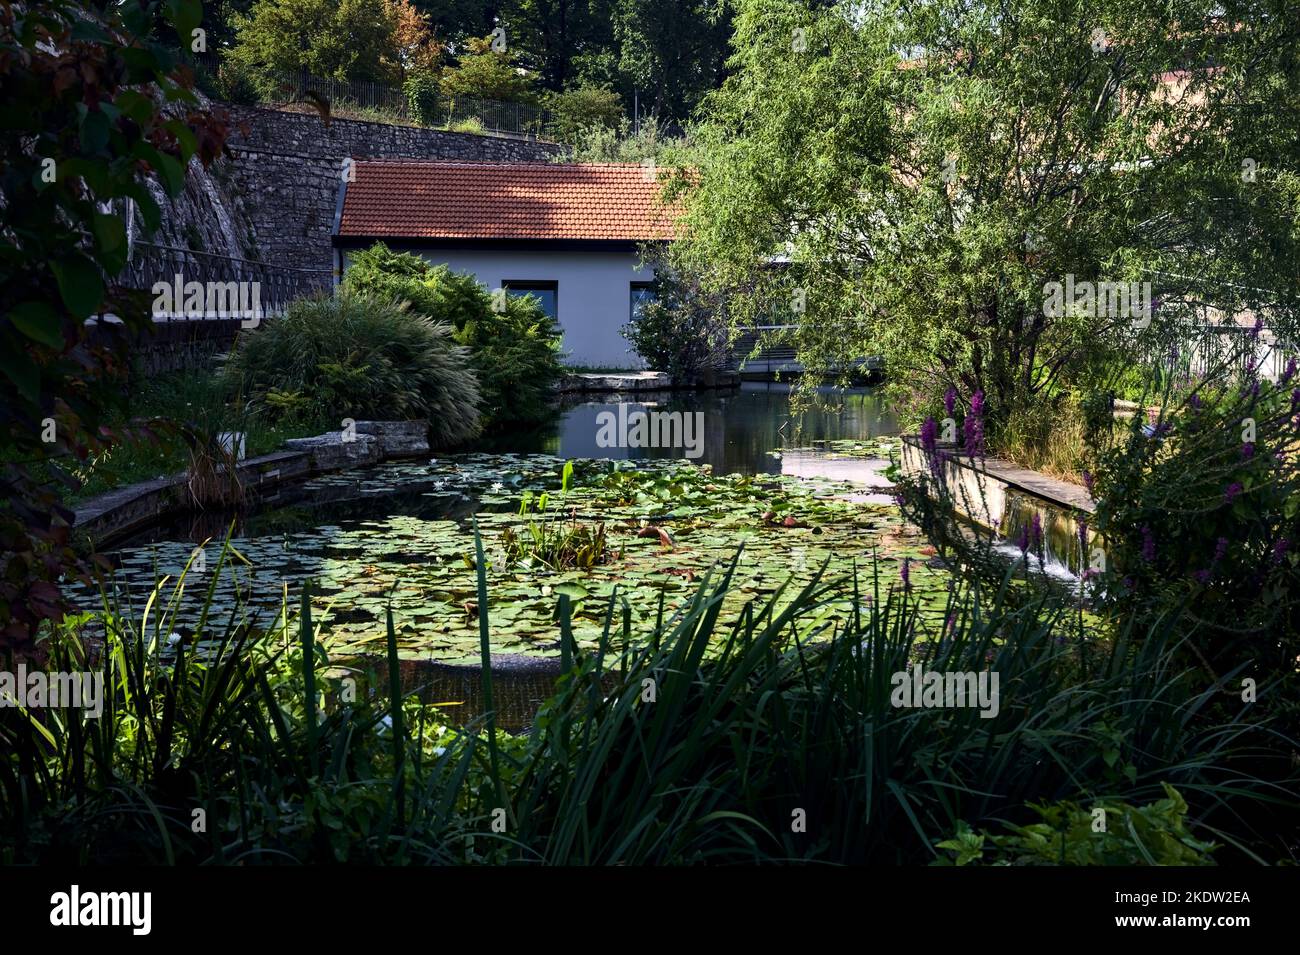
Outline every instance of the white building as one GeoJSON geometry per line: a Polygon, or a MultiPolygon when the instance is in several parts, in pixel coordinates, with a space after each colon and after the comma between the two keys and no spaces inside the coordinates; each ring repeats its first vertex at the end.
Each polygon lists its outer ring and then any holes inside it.
{"type": "Polygon", "coordinates": [[[640,367],[641,363],[620,333],[635,306],[648,295],[653,274],[640,263],[640,243],[668,241],[675,211],[660,201],[660,186],[649,169],[638,164],[471,163],[406,161],[354,161],[350,180],[341,184],[333,236],[337,270],[346,269],[348,253],[381,241],[396,250],[416,252],[431,262],[474,274],[488,289],[535,295],[560,324],[567,363],[593,367],[640,367]]]}

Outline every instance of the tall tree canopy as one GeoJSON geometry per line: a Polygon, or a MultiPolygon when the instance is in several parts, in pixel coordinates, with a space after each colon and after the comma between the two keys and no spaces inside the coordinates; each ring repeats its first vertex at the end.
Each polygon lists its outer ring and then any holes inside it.
{"type": "Polygon", "coordinates": [[[238,38],[229,60],[266,84],[274,83],[274,73],[302,69],[328,79],[398,81],[402,71],[396,38],[397,25],[391,8],[380,0],[259,0],[245,16],[236,15],[233,20],[238,38]]]}
{"type": "Polygon", "coordinates": [[[1228,309],[1265,309],[1272,323],[1293,329],[1300,277],[1300,182],[1295,131],[1300,114],[1299,20],[1287,0],[1099,0],[947,0],[854,2],[819,8],[788,0],[737,0],[732,75],[708,103],[688,199],[688,236],[676,246],[680,262],[734,293],[730,311],[748,324],[780,307],[799,324],[798,347],[812,366],[883,353],[896,391],[941,395],[951,383],[967,396],[983,388],[992,415],[1002,415],[1085,373],[1089,363],[1131,347],[1140,320],[1044,307],[1045,289],[1059,281],[1149,281],[1158,304],[1152,332],[1207,298],[1228,309]]]}

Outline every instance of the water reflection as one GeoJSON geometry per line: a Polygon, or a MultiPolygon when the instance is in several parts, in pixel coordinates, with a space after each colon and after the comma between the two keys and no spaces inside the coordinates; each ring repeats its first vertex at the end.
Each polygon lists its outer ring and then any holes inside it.
{"type": "Polygon", "coordinates": [[[566,407],[550,427],[528,435],[508,435],[488,443],[483,450],[547,453],[567,458],[598,458],[630,460],[649,458],[686,457],[684,448],[601,447],[598,443],[602,411],[618,415],[620,404],[626,405],[628,415],[636,411],[703,412],[703,454],[695,462],[711,465],[716,473],[792,474],[854,480],[884,487],[878,472],[884,463],[852,459],[827,460],[824,455],[806,452],[771,454],[791,447],[805,447],[819,441],[863,440],[897,433],[897,421],[879,393],[871,389],[819,388],[816,407],[796,416],[791,411],[790,384],[750,382],[733,391],[694,393],[667,393],[650,396],[602,396],[566,407]]]}

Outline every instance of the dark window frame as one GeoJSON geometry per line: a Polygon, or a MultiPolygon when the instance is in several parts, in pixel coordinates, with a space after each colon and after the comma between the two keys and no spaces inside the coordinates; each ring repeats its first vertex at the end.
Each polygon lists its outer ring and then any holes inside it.
{"type": "MultiPolygon", "coordinates": [[[[634,311],[637,300],[634,294],[638,291],[652,291],[655,283],[652,281],[631,281],[629,284],[629,322],[633,320],[635,316],[634,311]]],[[[650,300],[654,301],[653,295],[650,300]]]]}
{"type": "Polygon", "coordinates": [[[559,280],[503,280],[500,285],[508,294],[515,293],[523,293],[548,291],[554,294],[555,312],[554,319],[559,322],[559,280]]]}

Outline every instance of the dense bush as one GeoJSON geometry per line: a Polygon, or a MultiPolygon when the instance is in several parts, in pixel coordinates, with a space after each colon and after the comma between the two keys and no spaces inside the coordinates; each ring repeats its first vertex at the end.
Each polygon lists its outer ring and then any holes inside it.
{"type": "Polygon", "coordinates": [[[281,315],[242,335],[225,369],[230,388],[243,391],[252,405],[274,416],[306,412],[355,419],[428,418],[433,442],[446,447],[465,441],[479,432],[479,386],[469,365],[467,350],[455,343],[450,326],[414,312],[386,298],[343,290],[336,296],[299,299],[281,315]]]}
{"type": "Polygon", "coordinates": [[[514,49],[503,51],[493,50],[491,36],[483,38],[470,38],[459,55],[456,64],[443,70],[440,79],[441,92],[447,98],[463,98],[534,104],[538,101],[537,75],[522,66],[520,57],[514,49]]]}
{"type": "Polygon", "coordinates": [[[660,258],[651,256],[656,278],[653,284],[653,299],[645,302],[623,329],[623,335],[650,368],[667,372],[676,382],[693,383],[725,364],[728,335],[721,296],[705,293],[692,279],[673,270],[660,258]]]}
{"type": "Polygon", "coordinates": [[[454,273],[447,266],[433,266],[415,254],[393,252],[381,243],[353,255],[342,282],[346,288],[385,296],[408,303],[411,310],[453,327],[456,341],[469,349],[470,360],[478,378],[486,426],[498,428],[535,423],[549,415],[554,385],[563,372],[559,356],[559,332],[554,321],[530,298],[490,295],[471,274],[454,273]]]}
{"type": "Polygon", "coordinates": [[[440,96],[437,75],[427,71],[414,72],[405,82],[402,90],[407,98],[410,116],[424,126],[431,127],[438,125],[440,96]]]}
{"type": "Polygon", "coordinates": [[[1131,419],[1126,437],[1099,458],[1095,487],[1098,504],[1094,527],[1104,536],[1108,571],[1101,592],[1102,603],[1141,625],[1160,615],[1183,610],[1199,629],[1188,639],[1201,658],[1219,673],[1246,663],[1253,674],[1293,671],[1300,644],[1300,390],[1293,385],[1294,363],[1276,384],[1247,377],[1228,385],[1197,388],[1182,398],[1172,399],[1155,423],[1140,415],[1131,419]]]}
{"type": "Polygon", "coordinates": [[[624,116],[621,98],[613,89],[583,85],[550,95],[546,102],[550,112],[548,131],[551,138],[563,143],[576,143],[590,130],[617,131],[624,116]]]}

